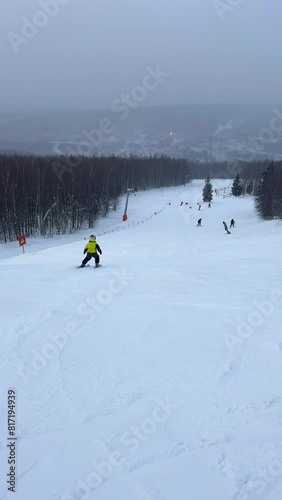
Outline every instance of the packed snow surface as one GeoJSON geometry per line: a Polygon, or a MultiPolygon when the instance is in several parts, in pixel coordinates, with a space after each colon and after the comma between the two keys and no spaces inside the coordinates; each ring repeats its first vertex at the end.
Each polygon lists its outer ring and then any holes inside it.
{"type": "MultiPolygon", "coordinates": [[[[96,227],[76,235],[50,239],[28,239],[24,255],[16,243],[0,245],[1,299],[1,330],[0,455],[1,499],[36,500],[281,500],[282,496],[282,225],[280,221],[261,222],[255,214],[253,198],[215,196],[211,207],[202,202],[203,181],[196,181],[183,187],[152,190],[129,196],[128,221],[121,223],[124,206],[124,198],[117,211],[100,220],[96,227]],[[16,493],[8,490],[9,456],[7,418],[7,392],[10,388],[16,393],[16,493]],[[93,232],[102,249],[101,268],[76,269],[81,262],[84,245],[93,232]],[[236,223],[229,236],[225,231],[222,222],[229,223],[232,217],[236,223]],[[197,227],[197,220],[202,217],[202,227],[197,227]]],[[[214,188],[226,187],[226,194],[230,189],[228,181],[213,181],[214,188]]]]}

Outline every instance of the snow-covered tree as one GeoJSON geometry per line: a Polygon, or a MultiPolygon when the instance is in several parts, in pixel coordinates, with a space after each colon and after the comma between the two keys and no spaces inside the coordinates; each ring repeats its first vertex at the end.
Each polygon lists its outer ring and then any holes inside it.
{"type": "Polygon", "coordinates": [[[241,196],[241,195],[243,191],[243,184],[241,179],[238,173],[236,176],[236,177],[233,182],[232,189],[232,194],[235,196],[241,196]]]}
{"type": "Polygon", "coordinates": [[[268,166],[267,170],[263,174],[259,186],[256,198],[256,208],[259,214],[262,218],[267,219],[282,218],[282,173],[280,169],[276,167],[275,163],[272,161],[268,166]]]}
{"type": "Polygon", "coordinates": [[[213,190],[212,183],[211,183],[209,175],[208,176],[205,182],[205,184],[203,190],[203,201],[206,202],[211,202],[213,198],[213,190]]]}

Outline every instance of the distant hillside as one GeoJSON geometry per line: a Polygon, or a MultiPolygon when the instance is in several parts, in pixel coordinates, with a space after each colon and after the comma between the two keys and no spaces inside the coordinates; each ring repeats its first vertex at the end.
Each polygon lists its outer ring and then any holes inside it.
{"type": "Polygon", "coordinates": [[[0,150],[5,150],[41,154],[79,152],[78,144],[86,144],[85,150],[90,154],[114,154],[118,155],[141,154],[166,154],[176,157],[184,157],[201,160],[211,157],[219,159],[241,159],[250,155],[257,158],[268,156],[278,159],[282,156],[282,113],[282,105],[208,104],[197,105],[142,107],[128,110],[126,119],[122,119],[124,115],[122,111],[115,113],[111,110],[90,110],[51,113],[26,113],[0,114],[0,150]],[[99,123],[106,118],[110,120],[113,130],[111,134],[101,133],[97,144],[90,144],[84,132],[90,132],[94,129],[99,130],[99,123]],[[262,144],[257,143],[254,147],[252,138],[258,136],[263,129],[266,138],[262,144]],[[271,131],[275,110],[278,114],[275,132],[271,131]],[[264,130],[270,130],[268,134],[264,130]]]}

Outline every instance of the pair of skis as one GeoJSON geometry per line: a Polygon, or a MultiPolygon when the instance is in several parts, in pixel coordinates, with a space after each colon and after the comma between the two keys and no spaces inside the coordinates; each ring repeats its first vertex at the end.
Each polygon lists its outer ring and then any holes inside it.
{"type": "MultiPolygon", "coordinates": [[[[83,265],[77,266],[78,270],[80,268],[92,267],[92,266],[89,265],[91,264],[86,264],[84,267],[83,265]]],[[[94,269],[95,269],[102,266],[102,264],[98,264],[97,266],[93,266],[93,270],[94,269]]]]}

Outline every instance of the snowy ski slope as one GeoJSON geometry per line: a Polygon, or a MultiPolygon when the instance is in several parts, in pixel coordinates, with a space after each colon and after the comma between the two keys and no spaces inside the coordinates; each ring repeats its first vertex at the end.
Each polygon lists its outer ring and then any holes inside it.
{"type": "MultiPolygon", "coordinates": [[[[0,499],[37,500],[282,500],[282,330],[282,271],[281,267],[282,225],[279,221],[263,222],[256,218],[252,198],[214,197],[211,209],[200,200],[204,181],[196,181],[185,187],[154,190],[129,196],[128,222],[121,223],[124,204],[106,219],[101,219],[95,229],[64,238],[28,240],[24,256],[16,243],[0,246],[1,300],[0,499]],[[7,438],[7,390],[13,388],[16,393],[16,461],[17,467],[16,494],[7,490],[8,457],[7,438]],[[94,232],[103,251],[101,269],[75,269],[81,262],[85,240],[94,232]],[[237,225],[227,236],[222,221],[229,223],[233,217],[237,225]],[[202,217],[203,227],[196,227],[198,217],[202,217]]],[[[214,180],[214,187],[226,187],[231,182],[214,180]]]]}

